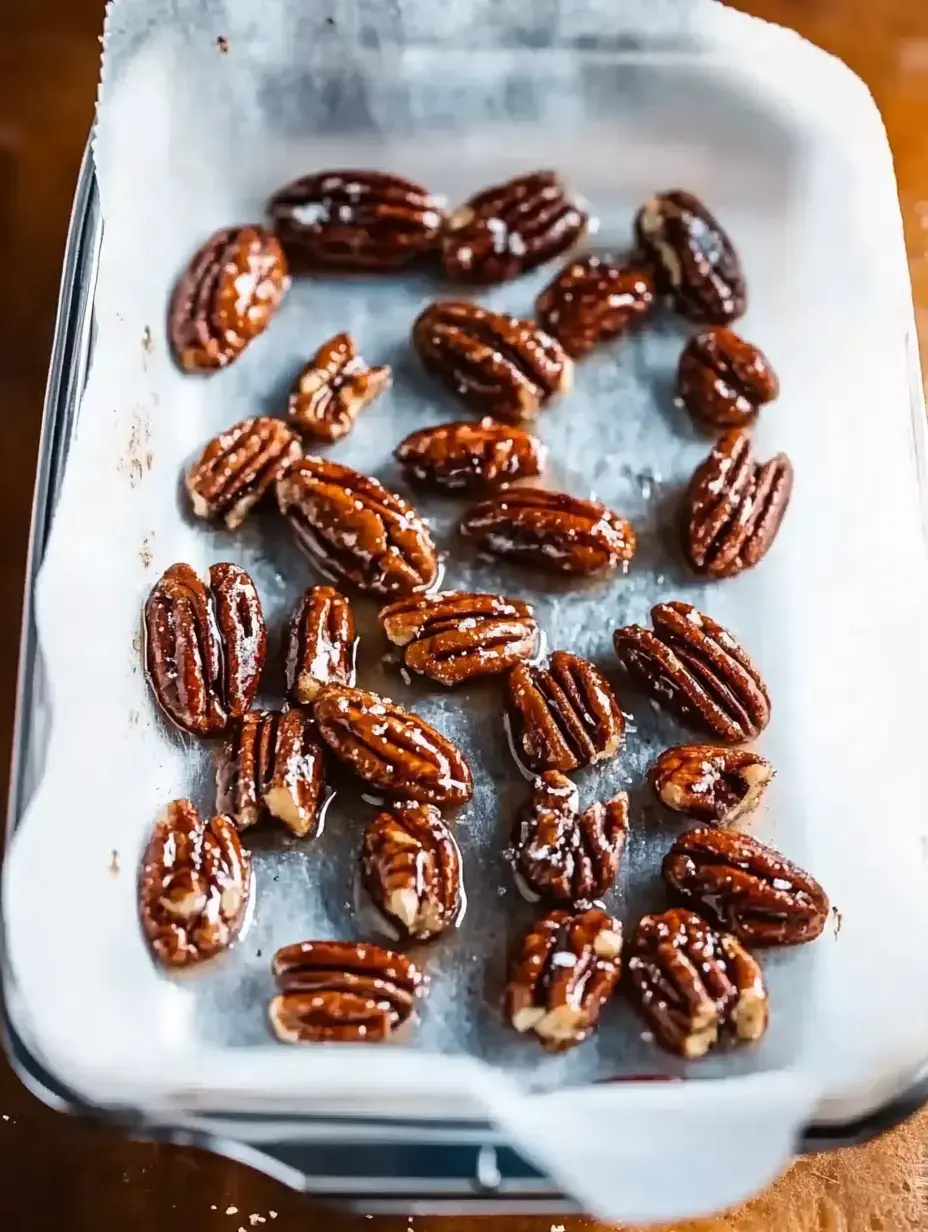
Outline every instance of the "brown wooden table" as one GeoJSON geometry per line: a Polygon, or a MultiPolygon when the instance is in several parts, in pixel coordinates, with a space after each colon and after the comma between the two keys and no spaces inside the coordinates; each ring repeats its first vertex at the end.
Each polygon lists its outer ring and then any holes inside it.
{"type": "MultiPolygon", "coordinates": [[[[103,0],[0,0],[0,405],[3,409],[0,496],[0,692],[0,750],[5,764],[11,728],[24,561],[36,447],[65,230],[81,153],[91,122],[97,75],[103,0]]],[[[249,1169],[191,1150],[137,1143],[49,1111],[29,1095],[0,1063],[0,1229],[4,1232],[96,1232],[125,1228],[140,1232],[235,1232],[239,1229],[290,1232],[300,1228],[406,1230],[406,1219],[363,1220],[321,1209],[249,1169]]],[[[897,164],[923,352],[928,357],[928,0],[742,0],[739,7],[794,27],[846,60],[868,82],[884,114],[897,164]]],[[[928,1113],[861,1150],[801,1161],[767,1194],[727,1218],[687,1225],[688,1232],[896,1232],[928,1228],[928,1113]]],[[[583,1220],[510,1219],[510,1232],[564,1225],[569,1232],[583,1220]]],[[[456,1232],[475,1221],[458,1219],[456,1232]]],[[[413,1227],[436,1221],[416,1219],[413,1227]]]]}

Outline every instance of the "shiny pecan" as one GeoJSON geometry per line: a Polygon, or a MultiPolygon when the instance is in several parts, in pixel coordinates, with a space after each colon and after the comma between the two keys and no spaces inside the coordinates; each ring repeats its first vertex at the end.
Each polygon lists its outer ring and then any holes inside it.
{"type": "Polygon", "coordinates": [[[349,600],[331,586],[316,586],[306,591],[289,622],[287,639],[286,680],[288,693],[294,704],[309,704],[321,686],[328,683],[354,686],[356,676],[355,665],[357,642],[353,612],[349,600]]]}
{"type": "Polygon", "coordinates": [[[230,530],[238,527],[275,481],[302,452],[299,441],[283,422],[269,417],[259,417],[242,421],[209,442],[198,459],[186,473],[185,481],[194,514],[205,519],[222,519],[230,530]]]}
{"type": "Polygon", "coordinates": [[[542,331],[534,322],[487,310],[471,302],[445,300],[428,305],[414,322],[411,341],[424,367],[441,379],[448,389],[478,413],[517,423],[534,418],[544,403],[573,385],[573,362],[555,339],[542,331]]]}
{"type": "Polygon", "coordinates": [[[145,645],[144,653],[147,676],[158,703],[170,719],[181,728],[195,735],[212,736],[224,733],[230,720],[242,718],[254,699],[266,657],[266,629],[258,593],[249,575],[235,565],[223,563],[210,566],[208,587],[188,564],[178,563],[170,566],[152,590],[144,611],[145,645]]]}
{"type": "Polygon", "coordinates": [[[615,651],[628,672],[651,693],[660,704],[694,726],[699,727],[730,743],[741,743],[755,738],[766,727],[770,717],[770,699],[760,673],[731,633],[688,603],[676,601],[656,605],[651,612],[654,632],[636,624],[614,631],[615,651]]]}
{"type": "Polygon", "coordinates": [[[277,239],[261,227],[247,226],[218,231],[198,251],[175,287],[170,306],[168,327],[171,345],[178,365],[186,371],[206,371],[218,369],[234,361],[251,341],[265,330],[289,285],[286,259],[277,239]]]}
{"type": "Polygon", "coordinates": [[[821,933],[830,908],[826,894],[817,881],[775,849],[743,833],[706,827],[688,831],[676,840],[662,863],[662,875],[667,885],[682,901],[709,916],[749,945],[794,945],[814,940],[821,933]]]}
{"type": "Polygon", "coordinates": [[[424,803],[459,805],[470,799],[473,792],[473,782],[470,768],[462,753],[453,743],[418,716],[387,699],[362,690],[327,684],[320,690],[313,703],[314,714],[322,737],[338,758],[371,786],[392,796],[424,803]]]}
{"type": "Polygon", "coordinates": [[[414,1016],[416,999],[425,992],[425,976],[407,957],[376,945],[345,941],[307,941],[279,948],[274,957],[272,970],[279,992],[270,1002],[269,1015],[272,1028],[280,1040],[290,1043],[331,1041],[352,1042],[381,1042],[414,1016]]]}
{"type": "Polygon", "coordinates": [[[769,1015],[767,992],[759,964],[730,933],[718,932],[693,912],[675,908],[660,915],[643,916],[633,934],[626,959],[626,978],[632,999],[663,1047],[688,1059],[702,1058],[716,1043],[721,1030],[729,1030],[739,1041],[755,1041],[765,1033],[769,1015]]]}
{"type": "Polygon", "coordinates": [[[536,299],[536,314],[542,327],[560,342],[569,355],[578,360],[599,344],[614,338],[648,314],[654,302],[656,289],[653,274],[642,264],[621,265],[593,256],[588,256],[567,265],[536,299]]]}
{"type": "Polygon", "coordinates": [[[390,811],[378,814],[365,829],[361,851],[362,874],[366,888],[381,911],[407,935],[420,939],[433,938],[455,923],[461,907],[461,856],[451,832],[433,805],[398,805],[390,811]]]}
{"type": "Polygon", "coordinates": [[[690,338],[680,357],[677,376],[679,396],[696,422],[712,428],[743,427],[753,420],[761,406],[776,399],[779,393],[779,381],[768,359],[759,348],[741,338],[727,327],[717,327],[696,333],[690,338]]]}
{"type": "Polygon", "coordinates": [[[547,456],[546,447],[535,437],[517,427],[494,422],[491,418],[486,417],[477,422],[456,422],[419,430],[406,437],[395,449],[394,456],[412,480],[438,488],[450,490],[477,490],[500,486],[515,480],[541,475],[547,456]]]}
{"type": "Polygon", "coordinates": [[[729,826],[755,810],[775,772],[767,760],[754,751],[703,745],[683,745],[666,750],[650,768],[649,781],[657,796],[667,807],[707,824],[729,826]]]}
{"type": "Polygon", "coordinates": [[[305,176],[279,190],[269,201],[268,210],[275,228],[285,244],[312,266],[346,270],[390,271],[412,263],[437,247],[444,215],[441,200],[416,183],[391,174],[364,170],[332,170],[305,176]]]}
{"type": "Polygon", "coordinates": [[[250,855],[242,847],[232,819],[221,815],[203,821],[191,800],[173,800],[156,824],[142,860],[139,885],[140,922],[155,956],[164,966],[175,967],[196,963],[210,958],[229,947],[240,933],[252,887],[250,855]]]}
{"type": "Polygon", "coordinates": [[[533,1031],[547,1050],[560,1052],[585,1040],[595,1026],[604,1003],[614,994],[621,972],[622,931],[620,923],[601,909],[590,908],[582,911],[554,910],[535,922],[526,935],[512,968],[506,994],[506,1016],[518,1032],[533,1031]]]}
{"type": "Polygon", "coordinates": [[[639,247],[654,263],[661,288],[669,291],[676,311],[696,323],[726,324],[744,314],[746,304],[746,287],[739,259],[730,239],[720,224],[696,196],[681,190],[673,190],[652,196],[640,209],[634,222],[639,247]]]}
{"type": "Polygon", "coordinates": [[[540,647],[540,632],[531,607],[522,601],[491,594],[447,591],[424,597],[401,600],[382,609],[378,617],[386,635],[393,644],[403,647],[403,662],[411,671],[447,686],[460,684],[476,677],[501,674],[521,661],[535,657],[540,647]]]}
{"type": "Polygon", "coordinates": [[[330,443],[340,440],[350,432],[357,417],[363,409],[391,384],[391,369],[387,366],[369,368],[358,354],[353,338],[348,333],[340,333],[323,344],[301,373],[290,396],[288,410],[290,422],[303,434],[317,440],[330,443]]]}
{"type": "Polygon", "coordinates": [[[294,464],[276,484],[279,508],[289,522],[298,543],[322,573],[348,582],[365,591],[388,597],[427,591],[438,579],[438,559],[427,525],[406,501],[384,488],[378,481],[345,466],[316,457],[305,457],[294,464]]]}

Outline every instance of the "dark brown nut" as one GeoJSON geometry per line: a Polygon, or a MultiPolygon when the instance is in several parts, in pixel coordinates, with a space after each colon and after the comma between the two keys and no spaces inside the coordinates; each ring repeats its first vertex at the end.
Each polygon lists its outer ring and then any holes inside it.
{"type": "Polygon", "coordinates": [[[403,647],[403,661],[410,670],[446,686],[454,686],[478,677],[501,674],[521,661],[533,659],[539,652],[541,641],[540,632],[531,607],[522,601],[491,594],[445,591],[431,596],[401,600],[382,609],[378,617],[387,637],[393,644],[403,647]]]}
{"type": "Polygon", "coordinates": [[[533,488],[512,488],[495,495],[471,507],[460,521],[460,534],[476,541],[485,551],[551,572],[575,575],[593,575],[613,572],[620,564],[626,567],[634,554],[637,542],[633,527],[624,517],[597,502],[574,497],[565,493],[533,488]]]}
{"type": "Polygon", "coordinates": [[[616,653],[628,672],[662,705],[684,721],[730,743],[742,743],[755,738],[766,727],[770,717],[770,696],[757,668],[730,632],[688,603],[675,601],[656,605],[651,612],[654,632],[637,625],[617,629],[613,635],[616,653]]]}
{"type": "Polygon", "coordinates": [[[441,200],[416,183],[391,174],[362,170],[332,170],[306,176],[279,190],[270,200],[267,208],[275,229],[288,248],[292,247],[308,265],[341,270],[391,271],[412,263],[437,247],[444,215],[441,200]]]}
{"type": "Polygon", "coordinates": [[[413,432],[397,446],[394,456],[412,480],[441,489],[456,491],[470,491],[496,487],[521,479],[535,477],[543,472],[548,450],[538,439],[521,429],[485,418],[477,422],[455,422],[413,432]]]}
{"type": "Polygon", "coordinates": [[[277,479],[302,453],[299,441],[283,422],[269,417],[259,417],[242,421],[210,441],[199,458],[186,473],[186,485],[194,514],[205,519],[222,519],[230,530],[237,528],[277,479]]]}
{"type": "Polygon", "coordinates": [[[330,443],[340,440],[350,432],[359,413],[391,384],[391,369],[387,366],[369,368],[358,354],[353,338],[348,333],[339,333],[323,344],[301,373],[290,396],[288,410],[290,421],[304,435],[323,442],[330,443]]]}
{"type": "Polygon", "coordinates": [[[761,406],[776,399],[779,393],[779,381],[768,359],[761,350],[723,326],[693,334],[681,354],[677,376],[679,396],[696,422],[710,428],[743,427],[753,420],[761,406]]]}
{"type": "Polygon", "coordinates": [[[285,256],[277,239],[261,227],[247,226],[218,231],[198,251],[177,284],[170,303],[168,329],[171,344],[178,366],[187,371],[208,371],[222,368],[236,359],[250,342],[266,329],[290,283],[285,256]]]}
{"type": "Polygon", "coordinates": [[[531,798],[523,808],[514,836],[511,855],[516,873],[530,893],[540,898],[575,904],[588,904],[605,894],[614,882],[627,835],[628,797],[622,792],[606,803],[596,801],[581,813],[577,788],[568,778],[556,771],[548,771],[535,781],[531,798]]]}
{"type": "Polygon", "coordinates": [[[699,323],[726,324],[743,315],[746,305],[746,286],[738,256],[726,231],[696,196],[681,190],[673,190],[652,196],[640,209],[635,220],[636,237],[640,248],[654,263],[661,288],[670,292],[675,310],[689,320],[699,323]]]}
{"type": "Polygon", "coordinates": [[[674,843],[662,863],[662,877],[679,899],[729,930],[745,944],[757,946],[801,944],[815,939],[822,932],[830,907],[825,891],[810,875],[768,845],[738,831],[698,828],[681,835],[674,843]]]}
{"type": "Polygon", "coordinates": [[[446,300],[428,305],[413,324],[412,343],[424,367],[475,412],[515,423],[533,419],[548,400],[570,389],[573,381],[573,362],[558,342],[530,321],[491,311],[470,302],[446,300]]]}
{"type": "Polygon", "coordinates": [[[155,827],[143,857],[140,874],[139,901],[141,924],[156,959],[169,968],[197,963],[210,958],[231,946],[241,931],[252,886],[250,855],[242,847],[232,818],[219,815],[205,822],[191,801],[184,799],[172,801],[155,827]]]}
{"type": "Polygon", "coordinates": [[[643,264],[620,265],[591,255],[568,264],[536,299],[536,314],[541,325],[550,334],[558,339],[569,355],[578,360],[599,344],[614,338],[647,315],[653,306],[656,288],[653,273],[643,264]]]}
{"type": "Polygon", "coordinates": [[[439,574],[437,553],[426,524],[406,501],[385,489],[379,482],[348,467],[316,457],[305,457],[293,465],[279,480],[276,487],[280,511],[287,519],[300,546],[323,574],[381,596],[392,597],[426,591],[436,583],[439,574]]]}
{"type": "Polygon", "coordinates": [[[754,811],[774,775],[773,769],[767,760],[754,751],[703,745],[683,745],[666,750],[650,768],[649,781],[658,798],[668,807],[704,823],[721,826],[729,826],[754,811]]]}
{"type": "Polygon", "coordinates": [[[266,659],[266,629],[258,593],[249,575],[235,565],[223,563],[210,566],[208,588],[189,565],[180,562],[169,567],[151,592],[144,611],[144,658],[148,679],[159,705],[177,726],[197,736],[222,735],[231,720],[242,718],[253,702],[266,659]]]}
{"type": "Polygon", "coordinates": [[[473,781],[469,765],[461,752],[453,743],[415,714],[382,697],[357,689],[327,684],[316,696],[313,707],[320,734],[338,758],[371,786],[399,799],[442,805],[459,805],[467,802],[473,794],[473,781]]]}
{"type": "Polygon", "coordinates": [[[327,684],[354,685],[356,677],[355,665],[357,642],[353,612],[349,600],[331,586],[316,586],[306,591],[289,621],[287,641],[286,678],[288,694],[295,704],[304,705],[311,702],[321,686],[327,684]]]}
{"type": "Polygon", "coordinates": [[[698,916],[681,908],[642,918],[633,934],[626,958],[626,977],[631,998],[663,1047],[690,1060],[704,1056],[717,1042],[721,1031],[728,1030],[738,1041],[757,1041],[765,1032],[770,1014],[767,992],[759,964],[730,933],[718,932],[698,916]]]}
{"type": "Polygon", "coordinates": [[[390,1036],[414,1015],[416,999],[425,993],[425,976],[414,963],[402,955],[376,945],[344,941],[306,941],[278,949],[273,960],[273,974],[280,993],[270,1002],[269,1015],[274,1034],[284,1042],[380,1042],[390,1036]]]}
{"type": "Polygon", "coordinates": [[[379,813],[365,829],[361,852],[362,874],[366,888],[379,909],[408,936],[423,940],[433,938],[454,924],[459,916],[462,898],[460,853],[450,830],[435,807],[430,805],[397,805],[392,811],[379,813]]]}
{"type": "Polygon", "coordinates": [[[592,908],[575,913],[565,910],[554,910],[536,921],[524,938],[520,951],[512,967],[506,994],[506,1017],[518,1032],[533,1031],[548,1051],[563,1051],[585,1040],[594,1028],[604,1004],[614,994],[621,972],[622,931],[620,923],[601,909],[592,908]]]}
{"type": "Polygon", "coordinates": [[[550,770],[568,772],[614,756],[620,748],[624,734],[624,717],[610,685],[592,663],[568,652],[554,651],[547,667],[518,664],[508,676],[509,702],[508,720],[517,757],[535,772],[550,770]]]}

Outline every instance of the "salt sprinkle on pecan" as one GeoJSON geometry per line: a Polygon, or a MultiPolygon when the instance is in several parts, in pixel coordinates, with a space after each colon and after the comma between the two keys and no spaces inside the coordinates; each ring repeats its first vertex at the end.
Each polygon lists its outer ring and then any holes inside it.
{"type": "Polygon", "coordinates": [[[541,475],[547,456],[546,447],[535,437],[515,426],[497,423],[488,416],[477,422],[455,422],[413,432],[397,446],[393,455],[411,479],[436,488],[458,491],[479,490],[503,485],[515,480],[541,475]]]}
{"type": "Polygon", "coordinates": [[[666,750],[649,770],[649,781],[658,798],[668,807],[704,823],[729,827],[756,808],[774,773],[769,762],[755,751],[703,745],[683,745],[666,750]]]}
{"type": "Polygon", "coordinates": [[[357,640],[353,613],[349,600],[332,586],[315,586],[306,591],[290,619],[287,637],[286,680],[288,693],[295,704],[309,704],[323,684],[354,685],[357,640]]]}
{"type": "Polygon", "coordinates": [[[391,384],[391,369],[387,366],[369,368],[358,354],[355,342],[349,333],[339,333],[323,344],[301,373],[290,396],[288,411],[290,422],[303,434],[319,441],[330,443],[340,440],[350,432],[359,413],[391,384]]]}
{"type": "Polygon", "coordinates": [[[593,256],[588,256],[567,265],[536,299],[536,315],[543,328],[560,341],[566,352],[578,360],[598,345],[614,338],[649,314],[655,299],[655,280],[649,269],[642,264],[621,265],[593,256]]]}
{"type": "Polygon", "coordinates": [[[379,909],[407,935],[425,940],[436,936],[455,923],[461,907],[461,856],[452,834],[433,805],[398,804],[389,811],[378,814],[367,826],[362,843],[361,860],[364,883],[379,909]]]}
{"type": "Polygon", "coordinates": [[[222,519],[229,530],[237,528],[277,479],[302,453],[299,441],[283,422],[269,417],[259,417],[242,421],[210,441],[198,459],[187,472],[185,481],[194,514],[205,519],[222,519]]]}
{"type": "Polygon", "coordinates": [[[693,334],[680,356],[677,378],[679,394],[687,409],[698,423],[710,428],[742,427],[754,420],[760,407],[776,399],[779,393],[779,381],[768,359],[761,350],[724,327],[716,327],[693,334]]]}

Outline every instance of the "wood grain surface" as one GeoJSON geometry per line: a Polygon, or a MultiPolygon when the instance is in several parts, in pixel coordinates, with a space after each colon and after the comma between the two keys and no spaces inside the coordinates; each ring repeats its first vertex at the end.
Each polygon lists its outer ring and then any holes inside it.
{"type": "MultiPolygon", "coordinates": [[[[36,448],[64,238],[79,161],[93,114],[103,0],[0,0],[0,320],[0,402],[3,426],[0,537],[0,746],[6,763],[11,728],[24,561],[36,448]]],[[[199,1152],[132,1141],[52,1112],[36,1101],[0,1062],[0,1228],[5,1232],[98,1232],[123,1228],[141,1232],[272,1232],[326,1228],[326,1232],[414,1232],[439,1220],[363,1219],[322,1209],[251,1170],[199,1152]]],[[[844,59],[868,82],[883,113],[895,155],[924,355],[928,355],[928,0],[742,0],[738,7],[795,28],[844,59]]],[[[676,1226],[675,1232],[895,1232],[928,1228],[928,1113],[866,1148],[798,1162],[771,1190],[742,1210],[717,1219],[676,1226]]],[[[497,1232],[568,1232],[593,1226],[583,1219],[495,1219],[497,1232]]],[[[477,1220],[444,1221],[449,1232],[466,1232],[477,1220]]]]}

